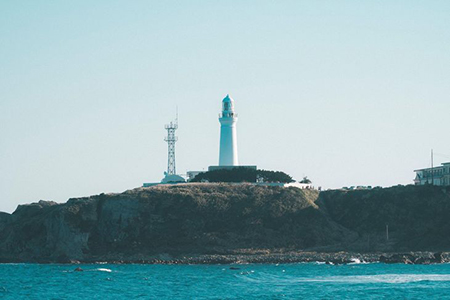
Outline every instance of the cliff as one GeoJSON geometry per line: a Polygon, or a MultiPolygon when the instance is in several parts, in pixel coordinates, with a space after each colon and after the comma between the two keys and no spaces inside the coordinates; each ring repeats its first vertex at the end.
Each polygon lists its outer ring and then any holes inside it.
{"type": "Polygon", "coordinates": [[[19,206],[13,214],[0,213],[0,262],[65,262],[73,260],[86,261],[144,261],[167,255],[178,257],[195,254],[231,254],[254,253],[265,251],[361,251],[450,250],[450,189],[427,186],[418,187],[412,186],[356,191],[328,191],[320,193],[316,191],[291,188],[220,184],[196,184],[133,189],[119,194],[104,194],[82,198],[70,199],[64,204],[42,201],[32,204],[19,206]],[[386,240],[386,224],[389,224],[390,238],[386,240]]]}
{"type": "Polygon", "coordinates": [[[347,191],[328,191],[321,194],[317,204],[332,220],[349,230],[358,234],[358,239],[346,246],[353,250],[366,251],[370,250],[391,251],[418,251],[422,250],[437,251],[448,251],[450,247],[450,187],[426,186],[399,186],[382,189],[347,191]],[[389,229],[389,240],[386,242],[386,224],[389,229]]]}

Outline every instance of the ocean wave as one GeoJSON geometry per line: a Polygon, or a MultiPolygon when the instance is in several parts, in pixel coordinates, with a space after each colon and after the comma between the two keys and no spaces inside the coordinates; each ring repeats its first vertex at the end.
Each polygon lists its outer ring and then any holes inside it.
{"type": "Polygon", "coordinates": [[[105,272],[112,272],[112,270],[111,269],[103,268],[99,268],[95,269],[96,271],[105,272]]]}
{"type": "Polygon", "coordinates": [[[95,269],[84,269],[81,271],[90,272],[106,272],[111,273],[112,271],[111,269],[103,268],[97,268],[95,269]]]}
{"type": "MultiPolygon", "coordinates": [[[[255,277],[251,276],[244,276],[245,280],[250,282],[269,283],[283,285],[289,285],[301,283],[335,283],[358,284],[382,283],[391,284],[396,284],[420,282],[450,282],[450,275],[444,274],[388,274],[366,275],[333,276],[305,277],[296,277],[292,276],[286,277],[282,275],[265,275],[261,274],[262,276],[255,277]]],[[[247,274],[240,274],[243,275],[249,275],[247,274]]]]}
{"type": "Polygon", "coordinates": [[[358,258],[351,258],[351,262],[347,264],[350,264],[348,265],[361,264],[369,264],[369,262],[367,262],[358,258]]]}
{"type": "Polygon", "coordinates": [[[406,283],[428,281],[450,281],[450,275],[442,274],[382,274],[378,275],[364,275],[342,276],[317,277],[315,278],[297,278],[296,282],[310,282],[351,283],[406,283]]]}

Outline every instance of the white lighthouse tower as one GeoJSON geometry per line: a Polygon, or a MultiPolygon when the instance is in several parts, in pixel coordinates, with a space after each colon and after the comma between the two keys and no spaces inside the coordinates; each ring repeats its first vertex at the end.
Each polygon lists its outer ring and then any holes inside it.
{"type": "Polygon", "coordinates": [[[220,143],[219,166],[238,166],[237,136],[236,130],[237,116],[234,110],[234,100],[228,95],[222,100],[222,112],[219,117],[219,121],[221,125],[220,143]]]}

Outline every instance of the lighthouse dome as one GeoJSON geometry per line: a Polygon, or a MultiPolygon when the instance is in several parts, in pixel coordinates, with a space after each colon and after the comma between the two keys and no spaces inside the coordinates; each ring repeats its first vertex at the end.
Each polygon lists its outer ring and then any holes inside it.
{"type": "Polygon", "coordinates": [[[225,98],[223,100],[223,111],[234,111],[234,100],[227,94],[225,98]]]}
{"type": "Polygon", "coordinates": [[[223,102],[234,102],[234,101],[229,95],[228,93],[225,98],[224,97],[223,102]]]}

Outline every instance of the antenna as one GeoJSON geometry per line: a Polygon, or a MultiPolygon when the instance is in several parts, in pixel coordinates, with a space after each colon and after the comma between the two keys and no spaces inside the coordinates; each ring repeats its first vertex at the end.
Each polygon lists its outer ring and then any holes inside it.
{"type": "Polygon", "coordinates": [[[175,136],[175,132],[178,128],[178,108],[177,110],[175,122],[171,122],[167,125],[165,125],[165,129],[168,131],[167,136],[164,140],[168,143],[168,163],[167,174],[170,175],[175,175],[176,173],[175,152],[175,144],[179,138],[175,136]]]}

